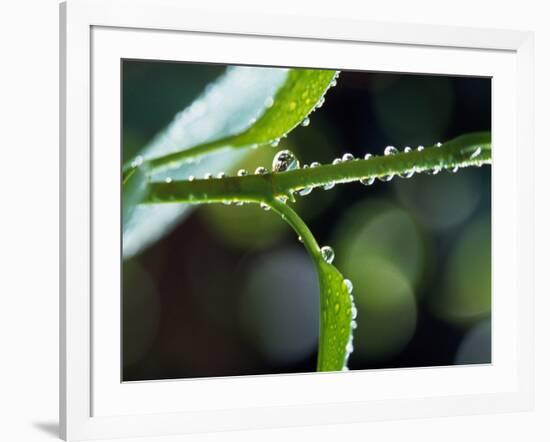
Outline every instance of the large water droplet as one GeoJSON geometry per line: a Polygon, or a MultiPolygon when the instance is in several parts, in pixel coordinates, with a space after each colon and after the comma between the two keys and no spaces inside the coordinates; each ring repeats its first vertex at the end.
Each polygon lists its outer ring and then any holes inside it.
{"type": "Polygon", "coordinates": [[[315,168],[320,166],[322,165],[318,162],[312,162],[310,166],[310,168],[315,168]]]}
{"type": "Polygon", "coordinates": [[[342,158],[342,161],[345,162],[351,161],[355,159],[355,157],[350,153],[345,153],[342,158]]]}
{"type": "Polygon", "coordinates": [[[296,157],[291,151],[287,150],[283,150],[278,152],[274,157],[272,164],[272,168],[273,172],[283,172],[300,168],[300,163],[296,157]]]}
{"type": "Polygon", "coordinates": [[[393,146],[386,146],[386,147],[384,150],[384,154],[385,156],[394,155],[398,153],[399,153],[398,149],[393,146]]]}
{"type": "Polygon", "coordinates": [[[255,170],[255,174],[258,175],[262,175],[268,173],[268,171],[265,167],[261,166],[260,166],[255,170]]]}
{"type": "Polygon", "coordinates": [[[321,256],[323,260],[330,264],[331,263],[332,263],[335,257],[335,254],[333,250],[330,246],[323,246],[320,250],[321,256]]]}

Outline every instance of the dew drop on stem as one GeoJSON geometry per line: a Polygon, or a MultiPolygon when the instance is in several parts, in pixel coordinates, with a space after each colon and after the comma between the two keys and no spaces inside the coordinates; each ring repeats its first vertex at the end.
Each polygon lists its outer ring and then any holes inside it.
{"type": "Polygon", "coordinates": [[[245,169],[240,169],[239,171],[238,169],[237,176],[241,177],[243,177],[249,174],[248,173],[245,169]]]}
{"type": "Polygon", "coordinates": [[[311,118],[307,117],[301,122],[301,126],[306,127],[310,125],[310,119],[311,118]]]}
{"type": "Polygon", "coordinates": [[[355,157],[350,153],[345,153],[342,158],[342,161],[345,162],[351,161],[355,159],[355,157]]]}
{"type": "Polygon", "coordinates": [[[281,150],[274,156],[272,164],[272,172],[283,172],[292,170],[299,169],[300,165],[299,161],[293,153],[289,150],[281,150]]]}
{"type": "Polygon", "coordinates": [[[325,262],[330,263],[328,264],[332,263],[335,257],[335,254],[333,250],[330,246],[322,246],[320,250],[321,256],[325,262]]]}
{"type": "Polygon", "coordinates": [[[258,175],[263,175],[267,173],[268,173],[268,171],[265,167],[261,166],[255,170],[255,174],[258,175]]]}

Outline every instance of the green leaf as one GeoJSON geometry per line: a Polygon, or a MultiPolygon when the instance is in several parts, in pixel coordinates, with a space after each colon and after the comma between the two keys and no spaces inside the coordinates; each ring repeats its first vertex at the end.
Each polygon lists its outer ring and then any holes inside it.
{"type": "MultiPolygon", "coordinates": [[[[227,170],[243,158],[247,150],[241,148],[269,144],[287,134],[314,110],[335,77],[335,71],[241,67],[232,67],[185,110],[176,116],[171,124],[152,141],[141,153],[144,167],[151,167],[152,181],[163,181],[167,176],[174,180],[186,179],[190,176],[201,177],[206,173],[216,173],[227,170]],[[191,162],[191,158],[228,147],[239,148],[219,151],[214,155],[206,155],[199,161],[191,162]]],[[[168,232],[190,212],[190,206],[183,204],[151,204],[128,208],[129,219],[124,219],[123,255],[126,259],[139,252],[168,232]]],[[[125,176],[130,172],[131,168],[128,164],[125,168],[125,176]]]]}
{"type": "Polygon", "coordinates": [[[346,366],[348,357],[352,350],[352,327],[355,308],[353,301],[342,275],[333,265],[326,262],[321,259],[316,262],[319,278],[321,294],[321,304],[320,331],[317,368],[318,371],[340,371],[346,366]]]}
{"type": "Polygon", "coordinates": [[[317,368],[318,371],[339,371],[344,369],[349,355],[352,350],[352,327],[354,323],[355,308],[351,294],[343,277],[336,267],[323,259],[319,246],[308,227],[293,209],[281,201],[274,199],[268,203],[295,231],[299,235],[315,264],[319,279],[320,293],[320,327],[317,368]]]}
{"type": "Polygon", "coordinates": [[[223,148],[259,147],[268,144],[276,144],[299,124],[303,122],[318,105],[330,86],[335,84],[336,71],[330,70],[290,69],[285,81],[278,90],[274,97],[268,96],[264,102],[265,109],[258,118],[252,118],[250,126],[238,133],[202,144],[189,149],[176,152],[164,156],[151,159],[150,164],[153,169],[176,168],[184,161],[197,156],[223,148]]]}

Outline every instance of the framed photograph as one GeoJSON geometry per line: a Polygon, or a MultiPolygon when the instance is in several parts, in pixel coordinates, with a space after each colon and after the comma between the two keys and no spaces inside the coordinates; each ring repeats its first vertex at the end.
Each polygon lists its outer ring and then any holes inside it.
{"type": "Polygon", "coordinates": [[[70,0],[60,5],[61,33],[61,428],[65,440],[143,436],[527,410],[533,403],[533,220],[533,75],[532,34],[524,32],[294,17],[258,16],[195,11],[171,0],[70,0]]]}

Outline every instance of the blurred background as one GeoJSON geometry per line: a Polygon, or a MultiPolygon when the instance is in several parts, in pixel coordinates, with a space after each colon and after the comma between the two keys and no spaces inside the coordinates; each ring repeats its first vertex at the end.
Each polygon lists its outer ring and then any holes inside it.
{"type": "MultiPolygon", "coordinates": [[[[351,370],[484,363],[491,363],[491,170],[490,166],[434,175],[417,174],[407,180],[396,178],[389,183],[377,182],[368,188],[358,183],[339,185],[328,191],[316,189],[307,197],[298,197],[295,209],[305,220],[320,244],[332,246],[336,254],[334,265],[353,282],[358,315],[353,352],[348,363],[351,370]]],[[[180,378],[286,373],[315,371],[318,330],[319,290],[314,266],[292,230],[278,216],[253,205],[245,206],[201,205],[169,234],[136,256],[123,261],[123,360],[122,375],[123,381],[180,378]]],[[[290,148],[303,163],[329,162],[347,152],[361,158],[366,152],[381,155],[385,146],[427,146],[468,132],[491,129],[491,80],[486,78],[433,76],[342,71],[337,86],[328,92],[324,106],[313,114],[309,127],[298,127],[276,148],[267,147],[253,150],[233,169],[253,170],[258,166],[269,167],[276,151],[290,148]]],[[[123,160],[128,161],[227,68],[221,65],[125,61],[123,65],[123,160]]]]}

